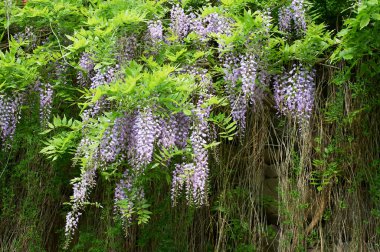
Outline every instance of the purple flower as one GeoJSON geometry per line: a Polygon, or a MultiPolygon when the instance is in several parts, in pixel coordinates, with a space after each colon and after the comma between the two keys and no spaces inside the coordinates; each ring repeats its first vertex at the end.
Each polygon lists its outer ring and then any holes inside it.
{"type": "Polygon", "coordinates": [[[171,22],[170,26],[172,31],[178,38],[180,40],[187,36],[188,32],[189,32],[190,18],[186,15],[184,11],[179,5],[174,5],[176,6],[173,6],[170,13],[171,13],[171,22]]]}
{"type": "Polygon", "coordinates": [[[293,65],[293,67],[289,73],[283,73],[281,77],[277,76],[275,80],[274,87],[274,96],[276,104],[276,107],[281,114],[285,115],[289,115],[293,118],[297,119],[301,126],[302,125],[307,124],[312,113],[314,102],[315,83],[314,81],[315,75],[315,71],[310,71],[306,69],[301,65],[293,65]]]}
{"type": "Polygon", "coordinates": [[[154,144],[156,137],[156,132],[157,126],[151,109],[147,108],[138,111],[133,125],[131,138],[129,144],[128,157],[132,166],[139,171],[145,166],[149,164],[152,160],[153,156],[154,144]]]}
{"type": "Polygon", "coordinates": [[[38,82],[38,88],[40,95],[40,122],[42,127],[47,127],[51,114],[53,102],[53,94],[54,94],[52,86],[48,82],[47,84],[43,84],[38,82]]]}
{"type": "Polygon", "coordinates": [[[116,184],[114,195],[114,210],[115,214],[121,217],[123,223],[124,229],[127,229],[132,221],[132,217],[134,213],[134,202],[143,200],[145,196],[143,188],[139,187],[137,190],[133,190],[135,186],[136,188],[134,175],[127,170],[124,171],[122,179],[116,184]]]}
{"type": "Polygon", "coordinates": [[[21,106],[23,102],[23,95],[19,93],[15,95],[0,95],[0,121],[1,139],[4,148],[10,148],[12,145],[8,142],[13,139],[16,129],[17,124],[20,119],[20,112],[21,106]]]}
{"type": "Polygon", "coordinates": [[[290,7],[284,7],[280,9],[279,14],[279,29],[284,32],[291,32],[294,26],[295,32],[299,33],[306,30],[306,20],[305,15],[306,17],[305,11],[304,4],[303,0],[292,0],[290,7]]]}
{"type": "Polygon", "coordinates": [[[158,44],[157,43],[162,41],[163,39],[163,28],[162,23],[160,20],[156,20],[158,21],[150,22],[148,24],[148,28],[149,36],[153,44],[158,44]]]}

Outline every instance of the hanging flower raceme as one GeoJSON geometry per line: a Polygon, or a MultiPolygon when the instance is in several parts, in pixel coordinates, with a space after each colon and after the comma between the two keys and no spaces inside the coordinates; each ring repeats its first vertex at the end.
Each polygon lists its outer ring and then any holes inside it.
{"type": "Polygon", "coordinates": [[[117,53],[116,57],[119,64],[120,65],[124,64],[126,61],[130,61],[134,59],[135,58],[138,46],[138,42],[136,36],[134,35],[128,35],[130,36],[121,37],[118,41],[117,53]]]}
{"type": "Polygon", "coordinates": [[[194,112],[195,116],[192,133],[190,137],[191,145],[192,143],[193,155],[194,171],[190,176],[189,181],[192,194],[188,193],[188,201],[192,200],[195,205],[203,205],[207,203],[207,190],[206,185],[208,177],[209,170],[208,165],[208,151],[205,147],[207,140],[209,129],[207,120],[209,116],[210,112],[210,107],[203,108],[202,106],[204,102],[203,97],[201,97],[198,102],[197,107],[194,112]]]}
{"type": "Polygon", "coordinates": [[[154,45],[162,41],[163,39],[163,29],[162,22],[159,20],[155,21],[153,21],[148,23],[148,31],[149,37],[153,43],[154,45]]]}
{"type": "Polygon", "coordinates": [[[133,190],[134,184],[134,176],[127,170],[124,171],[122,179],[116,184],[114,196],[114,210],[115,214],[121,217],[125,231],[128,227],[131,222],[132,222],[134,202],[137,201],[142,201],[144,198],[144,191],[142,188],[138,188],[138,190],[133,190]]]}
{"type": "Polygon", "coordinates": [[[4,94],[0,95],[0,120],[1,140],[4,148],[10,148],[12,145],[8,142],[13,139],[16,129],[17,124],[20,119],[20,112],[21,106],[23,102],[23,94],[19,93],[13,96],[4,94]]]}
{"type": "Polygon", "coordinates": [[[79,65],[82,71],[79,71],[77,75],[77,79],[78,83],[82,86],[86,86],[91,76],[90,77],[91,72],[94,68],[95,65],[93,60],[92,59],[90,54],[88,53],[83,53],[81,56],[79,63],[79,65]]]}
{"type": "Polygon", "coordinates": [[[52,85],[48,83],[44,84],[39,82],[38,81],[37,88],[39,92],[40,100],[40,123],[42,127],[47,127],[51,114],[53,102],[53,95],[54,93],[52,85]]]}
{"type": "Polygon", "coordinates": [[[304,1],[302,0],[293,0],[291,4],[291,6],[281,8],[279,12],[279,29],[284,32],[292,32],[293,28],[297,33],[299,33],[306,30],[306,15],[304,5],[304,1]]]}
{"type": "Polygon", "coordinates": [[[301,65],[293,65],[293,67],[289,73],[283,73],[282,76],[276,78],[274,85],[274,96],[276,104],[276,107],[281,114],[285,115],[289,115],[293,118],[297,119],[299,123],[303,125],[309,122],[309,119],[312,113],[314,103],[315,81],[314,83],[315,75],[315,70],[310,71],[304,67],[300,64],[301,65]]]}
{"type": "Polygon", "coordinates": [[[187,144],[187,140],[189,135],[190,129],[190,125],[191,121],[189,116],[187,116],[181,112],[182,113],[177,113],[175,116],[176,123],[177,125],[177,131],[174,137],[175,137],[175,142],[176,146],[180,149],[184,149],[185,148],[187,144]]]}
{"type": "Polygon", "coordinates": [[[174,5],[171,10],[170,15],[171,22],[170,27],[174,35],[176,35],[178,38],[180,40],[187,36],[188,32],[189,32],[190,18],[185,13],[183,9],[178,5],[174,5]]]}
{"type": "Polygon", "coordinates": [[[212,13],[204,17],[198,17],[193,13],[191,13],[190,16],[191,21],[190,26],[190,30],[196,33],[200,38],[203,41],[211,37],[212,33],[217,35],[220,34],[231,35],[232,20],[225,17],[217,13],[212,13]]]}
{"type": "MultiPolygon", "coordinates": [[[[99,69],[98,69],[93,77],[91,77],[91,82],[90,89],[95,89],[100,86],[106,84],[108,84],[115,80],[117,76],[116,75],[117,71],[119,67],[117,64],[115,67],[110,67],[106,68],[106,71],[104,72],[99,69]]],[[[98,100],[83,112],[83,117],[85,121],[98,115],[103,111],[107,110],[110,106],[110,102],[103,97],[102,97],[98,100]]]]}
{"type": "Polygon", "coordinates": [[[246,117],[247,107],[248,103],[243,92],[239,91],[237,84],[238,81],[241,76],[241,72],[240,61],[239,57],[232,54],[226,54],[222,59],[222,64],[224,72],[224,79],[226,83],[225,88],[226,92],[231,108],[231,115],[233,119],[237,124],[241,135],[244,134],[246,121],[246,117]]]}
{"type": "Polygon", "coordinates": [[[129,143],[128,155],[131,166],[138,171],[142,171],[143,167],[147,165],[152,161],[154,148],[154,143],[156,139],[157,133],[157,128],[156,121],[150,108],[146,108],[138,111],[133,125],[131,137],[129,143]]]}
{"type": "Polygon", "coordinates": [[[84,205],[88,200],[89,195],[91,191],[96,185],[96,171],[98,168],[97,157],[96,153],[91,153],[91,146],[95,143],[87,138],[83,138],[79,146],[77,151],[77,155],[81,155],[85,158],[89,159],[85,169],[82,173],[78,180],[73,184],[72,209],[71,211],[67,213],[66,218],[65,234],[66,236],[66,247],[68,246],[71,240],[74,233],[78,226],[79,218],[82,213],[84,205]]]}
{"type": "Polygon", "coordinates": [[[191,163],[186,163],[176,164],[175,169],[173,173],[172,188],[171,192],[172,204],[175,205],[179,194],[185,185],[186,191],[186,198],[188,203],[194,205],[199,206],[207,204],[207,182],[209,170],[208,165],[208,151],[206,148],[208,138],[209,130],[207,119],[209,117],[210,107],[205,108],[202,106],[204,102],[204,98],[200,97],[196,108],[194,111],[194,118],[190,140],[193,152],[193,159],[191,163]]]}
{"type": "Polygon", "coordinates": [[[249,54],[244,56],[243,56],[240,63],[240,72],[242,80],[242,91],[246,99],[253,103],[253,102],[255,98],[256,84],[257,64],[254,55],[249,54]]]}
{"type": "Polygon", "coordinates": [[[166,119],[166,120],[162,118],[159,121],[159,127],[161,130],[159,131],[158,142],[159,145],[166,149],[170,149],[174,147],[176,144],[176,136],[179,130],[178,131],[178,126],[177,121],[174,115],[173,115],[166,119]]]}
{"type": "Polygon", "coordinates": [[[112,127],[107,128],[101,141],[99,150],[100,152],[100,159],[103,164],[107,164],[112,163],[118,160],[118,158],[124,158],[127,151],[128,140],[130,133],[133,121],[132,117],[128,115],[123,115],[125,116],[116,118],[112,127]]]}

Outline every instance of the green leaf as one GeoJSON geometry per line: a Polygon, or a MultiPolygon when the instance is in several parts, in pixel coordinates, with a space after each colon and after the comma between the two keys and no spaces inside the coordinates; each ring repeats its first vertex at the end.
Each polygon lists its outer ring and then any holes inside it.
{"type": "Polygon", "coordinates": [[[370,18],[368,14],[364,14],[362,18],[361,17],[360,25],[360,29],[362,29],[368,25],[370,21],[370,18]]]}
{"type": "Polygon", "coordinates": [[[374,13],[373,15],[372,13],[372,18],[375,20],[380,20],[380,14],[378,13],[374,13]]]}
{"type": "Polygon", "coordinates": [[[365,3],[369,6],[374,6],[378,4],[378,0],[369,0],[365,3]]]}
{"type": "Polygon", "coordinates": [[[184,109],[183,112],[185,115],[190,116],[192,115],[192,112],[189,110],[188,109],[184,109]]]}

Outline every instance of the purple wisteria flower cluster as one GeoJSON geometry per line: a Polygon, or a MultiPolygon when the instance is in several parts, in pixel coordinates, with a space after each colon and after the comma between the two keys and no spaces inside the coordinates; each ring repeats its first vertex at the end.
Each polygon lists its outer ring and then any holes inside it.
{"type": "Polygon", "coordinates": [[[305,68],[301,65],[293,65],[293,67],[289,73],[283,73],[281,77],[277,76],[274,83],[274,96],[276,104],[276,107],[281,114],[285,115],[289,115],[293,118],[297,119],[300,124],[303,125],[308,123],[311,115],[314,103],[315,83],[315,71],[313,70],[311,71],[305,68]]]}
{"type": "Polygon", "coordinates": [[[207,40],[213,34],[219,35],[220,34],[230,35],[232,34],[231,30],[232,20],[225,17],[217,13],[212,13],[204,17],[198,17],[193,13],[190,14],[191,21],[190,26],[190,30],[195,32],[200,38],[203,41],[207,40]]]}
{"type": "Polygon", "coordinates": [[[83,71],[79,71],[77,75],[77,79],[78,83],[82,86],[87,86],[87,85],[89,81],[93,70],[95,65],[93,60],[92,59],[90,54],[88,53],[83,53],[80,58],[79,65],[82,70],[83,71]]]}
{"type": "Polygon", "coordinates": [[[163,29],[162,22],[159,20],[155,21],[153,21],[148,23],[148,32],[150,40],[152,41],[154,45],[155,45],[163,40],[163,29]]]}
{"type": "Polygon", "coordinates": [[[172,115],[167,119],[161,118],[159,121],[159,126],[161,130],[159,131],[158,142],[159,145],[166,149],[170,149],[175,147],[176,146],[177,134],[178,128],[177,121],[174,115],[172,115]]]}
{"type": "MultiPolygon", "coordinates": [[[[115,67],[110,67],[106,68],[104,72],[102,70],[98,69],[96,70],[95,75],[91,77],[91,82],[90,89],[92,89],[93,90],[102,85],[111,83],[113,81],[117,78],[116,74],[119,67],[117,64],[115,67]]],[[[93,105],[86,109],[83,113],[83,117],[85,121],[98,115],[103,111],[107,110],[110,106],[110,102],[103,97],[102,97],[96,101],[93,105]]]]}
{"type": "Polygon", "coordinates": [[[279,10],[279,29],[284,32],[291,32],[293,28],[294,28],[297,33],[299,33],[306,30],[306,17],[304,5],[304,1],[302,0],[292,0],[292,4],[288,7],[284,7],[279,10]]]}
{"type": "Polygon", "coordinates": [[[208,118],[210,113],[210,107],[203,107],[204,98],[200,97],[196,108],[193,112],[195,117],[193,122],[192,131],[190,136],[190,140],[193,152],[193,159],[191,163],[186,163],[176,164],[173,176],[171,196],[173,205],[175,205],[178,196],[185,184],[186,190],[186,198],[188,203],[199,206],[207,204],[207,181],[209,172],[208,163],[208,151],[206,148],[209,132],[208,118]]]}
{"type": "Polygon", "coordinates": [[[97,166],[95,165],[90,167],[82,173],[78,181],[76,181],[73,185],[72,207],[71,211],[67,213],[66,217],[65,234],[67,238],[66,245],[67,247],[74,233],[78,226],[79,218],[82,213],[84,204],[88,201],[89,192],[95,187],[96,183],[96,174],[97,166]]]}
{"type": "Polygon", "coordinates": [[[54,93],[53,88],[51,84],[47,83],[46,84],[38,82],[37,87],[39,92],[40,100],[40,123],[42,127],[47,127],[48,122],[49,122],[52,110],[53,100],[53,95],[54,93]]]}
{"type": "Polygon", "coordinates": [[[132,135],[130,139],[129,145],[128,154],[129,161],[132,167],[138,171],[142,171],[142,169],[152,161],[154,148],[154,144],[156,139],[158,127],[157,126],[157,122],[154,117],[152,110],[149,108],[144,109],[140,109],[137,113],[132,130],[132,135]]]}
{"type": "Polygon", "coordinates": [[[12,144],[8,143],[13,139],[16,129],[17,124],[20,119],[20,112],[21,106],[23,102],[23,94],[17,94],[13,96],[2,94],[0,97],[0,121],[1,139],[3,148],[10,148],[12,144]]]}
{"type": "Polygon", "coordinates": [[[171,10],[170,14],[171,24],[170,22],[170,27],[174,35],[178,37],[179,40],[181,40],[189,34],[190,22],[191,20],[189,16],[185,14],[184,10],[178,5],[174,5],[171,10]]]}
{"type": "Polygon", "coordinates": [[[35,48],[37,45],[38,36],[33,32],[33,27],[26,27],[24,32],[19,32],[13,35],[13,38],[18,42],[24,41],[28,41],[31,48],[35,48]]]}
{"type": "Polygon", "coordinates": [[[241,78],[240,58],[231,53],[228,53],[221,58],[224,75],[224,79],[226,83],[225,89],[231,108],[231,115],[233,119],[237,124],[239,128],[241,134],[243,134],[245,130],[246,115],[248,103],[244,96],[242,92],[238,90],[237,86],[240,76],[241,78]]]}
{"type": "Polygon", "coordinates": [[[138,46],[138,42],[136,36],[134,35],[130,35],[120,38],[118,41],[118,52],[116,56],[116,58],[120,65],[126,62],[126,61],[130,61],[134,59],[136,55],[138,46]]]}
{"type": "Polygon", "coordinates": [[[190,130],[190,125],[191,121],[190,117],[181,112],[182,113],[179,113],[175,114],[176,124],[175,138],[175,142],[176,146],[180,149],[184,149],[185,148],[187,144],[187,140],[189,136],[190,130]]]}
{"type": "Polygon", "coordinates": [[[109,164],[117,161],[119,158],[123,159],[127,151],[127,144],[130,137],[131,130],[133,121],[133,117],[126,114],[122,117],[116,118],[112,127],[107,128],[105,132],[101,141],[99,149],[100,155],[100,160],[102,164],[109,164]]]}
{"type": "Polygon", "coordinates": [[[237,124],[239,128],[239,133],[243,136],[246,126],[246,117],[248,106],[251,105],[257,106],[263,100],[265,87],[269,84],[268,81],[269,77],[265,70],[260,68],[259,59],[253,54],[249,53],[242,56],[237,56],[231,53],[221,56],[222,65],[224,73],[224,79],[226,83],[225,88],[226,92],[231,108],[231,115],[233,119],[237,124]],[[239,87],[241,83],[241,90],[239,87]]]}
{"type": "Polygon", "coordinates": [[[127,170],[124,171],[122,179],[116,184],[114,195],[114,210],[115,214],[120,216],[122,220],[125,231],[132,221],[134,211],[133,207],[135,201],[142,201],[145,195],[143,188],[139,187],[137,190],[133,191],[133,188],[136,186],[134,182],[135,176],[127,170]]]}

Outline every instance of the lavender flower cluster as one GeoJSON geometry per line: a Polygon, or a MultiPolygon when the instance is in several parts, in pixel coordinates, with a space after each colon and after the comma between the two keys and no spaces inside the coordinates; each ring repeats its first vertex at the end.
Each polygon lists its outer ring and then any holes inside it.
{"type": "Polygon", "coordinates": [[[281,8],[279,12],[279,29],[284,32],[291,32],[294,24],[294,29],[295,29],[297,33],[306,30],[306,21],[305,14],[304,1],[302,0],[292,0],[292,2],[290,6],[281,8]]]}
{"type": "Polygon", "coordinates": [[[116,58],[120,65],[126,62],[126,61],[130,61],[134,59],[136,55],[138,46],[138,42],[136,36],[134,35],[131,35],[120,38],[117,44],[118,44],[118,52],[116,58]]]}
{"type": "Polygon", "coordinates": [[[31,48],[35,48],[37,46],[37,42],[38,38],[36,34],[33,31],[33,27],[26,27],[24,32],[19,32],[15,34],[14,34],[13,38],[18,42],[24,41],[28,41],[30,44],[31,48]]]}
{"type": "Polygon", "coordinates": [[[82,71],[79,71],[77,75],[77,79],[78,83],[82,86],[87,86],[88,80],[89,82],[90,77],[95,65],[93,60],[92,59],[90,54],[88,53],[83,53],[81,56],[79,63],[80,68],[81,66],[82,71]]]}
{"type": "Polygon", "coordinates": [[[285,115],[289,115],[293,118],[297,119],[299,123],[303,125],[308,122],[311,115],[314,103],[315,83],[314,81],[315,77],[315,70],[310,71],[304,67],[300,64],[301,65],[293,65],[293,67],[289,73],[283,73],[281,77],[277,76],[274,83],[274,96],[276,104],[276,107],[281,114],[285,115]]]}
{"type": "Polygon", "coordinates": [[[190,21],[191,21],[189,16],[185,14],[184,10],[178,5],[174,5],[171,10],[170,15],[171,22],[170,27],[174,35],[178,37],[179,40],[184,39],[182,38],[186,37],[189,32],[190,25],[190,21]]]}
{"type": "Polygon", "coordinates": [[[137,190],[136,194],[131,197],[130,196],[132,192],[134,186],[136,186],[134,183],[134,175],[127,170],[123,173],[123,177],[116,185],[114,195],[114,210],[115,214],[120,216],[122,218],[124,229],[127,229],[129,225],[132,221],[132,216],[134,212],[133,209],[134,205],[134,201],[141,201],[145,196],[143,188],[139,187],[137,190]]]}
{"type": "Polygon", "coordinates": [[[204,98],[200,96],[197,107],[194,111],[195,118],[193,124],[190,140],[193,151],[193,163],[186,163],[176,164],[173,174],[171,196],[173,204],[175,206],[177,197],[185,184],[186,187],[186,193],[187,203],[199,206],[207,204],[207,182],[209,170],[208,169],[208,151],[205,147],[207,141],[209,129],[207,119],[210,112],[210,107],[203,108],[203,104],[204,98]]]}
{"type": "Polygon", "coordinates": [[[226,83],[225,88],[231,108],[231,114],[233,119],[237,124],[241,135],[243,135],[246,127],[246,116],[248,105],[258,105],[262,100],[264,96],[264,89],[267,84],[268,86],[267,79],[268,77],[264,69],[259,69],[259,65],[257,57],[252,54],[248,54],[241,56],[237,56],[230,53],[221,57],[222,65],[224,72],[224,79],[226,83]],[[238,86],[239,81],[241,81],[241,91],[238,86]]]}
{"type": "Polygon", "coordinates": [[[130,131],[133,122],[133,118],[126,114],[122,117],[116,118],[112,127],[108,128],[105,132],[101,141],[99,150],[100,154],[100,159],[101,163],[105,164],[109,164],[115,162],[120,158],[124,158],[127,150],[127,146],[128,140],[130,136],[130,131]]]}
{"type": "Polygon", "coordinates": [[[38,88],[40,99],[40,123],[42,127],[47,127],[47,125],[49,121],[51,115],[53,102],[53,95],[54,93],[52,85],[48,83],[45,84],[38,82],[38,88]]]}
{"type": "Polygon", "coordinates": [[[191,198],[194,202],[195,205],[203,205],[207,203],[207,191],[206,184],[208,177],[209,168],[208,167],[208,150],[204,147],[207,143],[207,138],[209,134],[208,119],[210,112],[210,107],[203,108],[203,97],[201,97],[198,102],[197,107],[194,112],[196,118],[195,119],[192,133],[190,137],[191,144],[192,144],[194,160],[194,171],[190,178],[190,182],[192,190],[191,198]]]}
{"type": "MultiPolygon", "coordinates": [[[[117,69],[120,67],[117,65],[114,67],[108,67],[105,72],[99,69],[95,72],[95,75],[91,77],[91,82],[90,89],[95,89],[100,86],[106,84],[110,83],[115,80],[117,76],[116,77],[117,69]]],[[[83,113],[83,117],[85,121],[98,115],[103,111],[104,111],[110,107],[110,102],[103,97],[102,97],[94,103],[92,106],[86,109],[83,113]]]]}
{"type": "Polygon", "coordinates": [[[67,245],[78,226],[79,218],[81,216],[84,204],[88,200],[89,192],[95,187],[96,183],[96,174],[97,166],[95,165],[82,173],[78,181],[74,183],[73,187],[72,210],[67,213],[66,217],[65,234],[67,238],[67,245]]]}
{"type": "Polygon", "coordinates": [[[132,127],[132,135],[130,139],[128,152],[128,156],[130,163],[136,170],[141,171],[143,167],[147,165],[151,162],[153,157],[154,145],[157,134],[157,128],[156,121],[152,112],[150,108],[140,109],[137,113],[134,123],[132,127]]]}
{"type": "Polygon", "coordinates": [[[193,13],[190,14],[191,21],[190,26],[190,30],[195,32],[200,38],[203,41],[207,40],[212,34],[220,34],[231,35],[231,28],[232,20],[229,19],[217,13],[212,13],[202,18],[203,17],[198,17],[193,13]]]}
{"type": "Polygon", "coordinates": [[[20,119],[20,109],[23,102],[23,94],[16,94],[15,96],[11,96],[4,94],[0,96],[0,120],[1,140],[4,148],[10,148],[12,144],[8,143],[13,139],[16,129],[17,124],[20,119]]]}
{"type": "Polygon", "coordinates": [[[153,43],[155,45],[163,40],[163,28],[162,23],[160,20],[156,20],[158,21],[150,22],[148,24],[148,30],[150,39],[153,43]]]}

